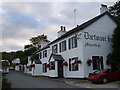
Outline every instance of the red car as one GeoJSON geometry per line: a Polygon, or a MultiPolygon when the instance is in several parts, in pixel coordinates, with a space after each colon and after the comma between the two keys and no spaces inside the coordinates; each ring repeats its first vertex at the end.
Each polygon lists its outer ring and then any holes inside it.
{"type": "Polygon", "coordinates": [[[110,81],[114,81],[117,80],[115,81],[120,80],[120,71],[118,72],[119,71],[114,72],[110,69],[100,69],[102,70],[97,70],[92,73],[89,73],[89,75],[88,80],[93,82],[100,83],[106,83],[110,81]]]}

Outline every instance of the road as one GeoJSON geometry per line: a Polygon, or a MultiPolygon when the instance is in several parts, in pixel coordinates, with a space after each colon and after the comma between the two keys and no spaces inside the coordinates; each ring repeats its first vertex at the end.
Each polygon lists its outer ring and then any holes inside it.
{"type": "Polygon", "coordinates": [[[78,88],[78,87],[66,84],[66,83],[60,81],[56,81],[46,78],[48,79],[46,79],[42,77],[32,77],[28,75],[23,74],[25,73],[18,72],[10,71],[8,75],[7,73],[7,76],[6,76],[8,80],[11,84],[12,88],[78,88]]]}

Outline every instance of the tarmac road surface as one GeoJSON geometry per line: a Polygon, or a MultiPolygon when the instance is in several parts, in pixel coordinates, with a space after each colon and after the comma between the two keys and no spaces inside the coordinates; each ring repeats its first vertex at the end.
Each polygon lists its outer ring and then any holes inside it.
{"type": "Polygon", "coordinates": [[[26,74],[20,72],[10,71],[8,75],[7,73],[7,76],[6,76],[8,80],[8,82],[10,82],[11,83],[11,87],[14,88],[79,88],[76,86],[70,85],[60,81],[54,81],[49,79],[45,79],[41,77],[32,77],[28,75],[24,75],[26,74]]]}

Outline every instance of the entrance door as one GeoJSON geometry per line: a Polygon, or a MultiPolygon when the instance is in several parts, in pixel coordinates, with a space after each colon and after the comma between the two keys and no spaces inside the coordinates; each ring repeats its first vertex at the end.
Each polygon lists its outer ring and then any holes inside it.
{"type": "Polygon", "coordinates": [[[63,77],[63,66],[62,65],[63,61],[58,61],[58,77],[61,78],[63,77]]]}
{"type": "Polygon", "coordinates": [[[93,64],[93,70],[98,69],[103,69],[103,57],[101,56],[92,56],[93,64]]]}

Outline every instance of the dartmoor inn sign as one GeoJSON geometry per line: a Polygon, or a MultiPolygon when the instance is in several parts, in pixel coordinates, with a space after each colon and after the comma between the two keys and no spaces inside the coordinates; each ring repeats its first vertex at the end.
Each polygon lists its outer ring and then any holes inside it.
{"type": "MultiPolygon", "coordinates": [[[[111,39],[110,35],[102,36],[97,35],[93,35],[88,32],[84,32],[84,38],[87,40],[93,40],[103,42],[112,42],[112,37],[111,39]]],[[[101,47],[100,43],[92,43],[86,42],[85,45],[85,47],[89,46],[90,47],[101,47]]]]}

